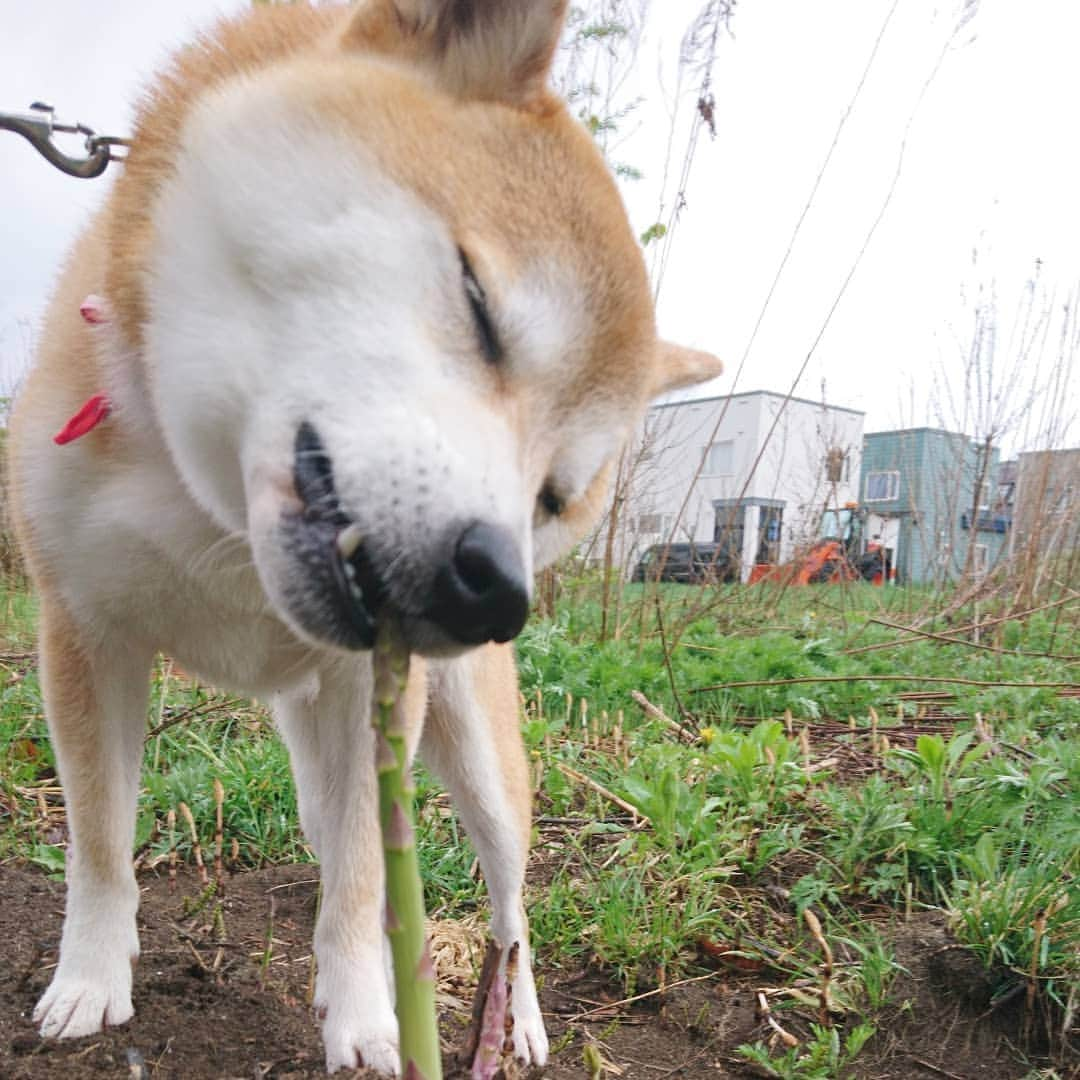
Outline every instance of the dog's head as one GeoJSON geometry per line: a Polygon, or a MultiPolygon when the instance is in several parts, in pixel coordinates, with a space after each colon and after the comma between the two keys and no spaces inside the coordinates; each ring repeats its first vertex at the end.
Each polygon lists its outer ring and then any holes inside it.
{"type": "Polygon", "coordinates": [[[203,100],[185,128],[182,153],[156,213],[148,342],[157,407],[168,441],[191,490],[224,527],[248,532],[263,585],[283,617],[307,638],[351,648],[369,647],[380,611],[394,612],[412,649],[433,654],[516,635],[525,620],[533,571],[567,551],[598,517],[616,456],[652,396],[719,373],[715,358],[658,341],[645,267],[611,176],[588,135],[544,88],[566,0],[368,0],[319,51],[232,83],[203,100]]]}

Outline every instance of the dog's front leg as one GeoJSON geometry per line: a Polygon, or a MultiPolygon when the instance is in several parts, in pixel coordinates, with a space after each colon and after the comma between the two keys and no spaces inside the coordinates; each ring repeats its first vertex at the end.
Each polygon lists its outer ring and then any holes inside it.
{"type": "Polygon", "coordinates": [[[328,1072],[362,1065],[393,1075],[399,1071],[398,1037],[384,944],[383,914],[384,876],[370,707],[372,696],[370,657],[337,663],[301,689],[279,696],[274,711],[289,750],[298,792],[301,824],[321,863],[322,901],[315,933],[316,974],[315,1007],[322,1020],[328,1072]]]}
{"type": "Polygon", "coordinates": [[[517,942],[520,946],[517,972],[512,989],[515,1055],[522,1061],[540,1066],[547,1062],[548,1042],[538,1002],[531,965],[528,930],[522,896],[531,827],[531,788],[518,718],[518,684],[511,646],[487,646],[454,661],[430,665],[431,697],[421,745],[421,756],[446,784],[459,815],[475,847],[491,899],[493,937],[504,950],[517,942]]]}
{"type": "Polygon", "coordinates": [[[59,962],[51,983],[33,1013],[44,1037],[78,1037],[126,1022],[132,1015],[132,969],[139,950],[135,917],[139,898],[131,860],[152,651],[122,639],[92,643],[61,602],[45,593],[41,599],[39,643],[41,680],[48,723],[64,793],[70,838],[66,867],[67,899],[59,962]]]}

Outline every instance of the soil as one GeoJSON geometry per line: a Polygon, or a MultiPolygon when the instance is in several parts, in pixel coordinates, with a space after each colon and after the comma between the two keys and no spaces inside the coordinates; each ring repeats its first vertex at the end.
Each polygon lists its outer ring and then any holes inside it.
{"type": "MultiPolygon", "coordinates": [[[[312,970],[310,944],[317,897],[316,870],[310,866],[280,867],[228,877],[220,919],[213,918],[214,902],[192,913],[203,891],[197,878],[183,871],[173,888],[163,872],[143,873],[140,915],[142,954],[135,976],[136,1015],[128,1025],[79,1040],[43,1042],[29,1019],[35,1002],[48,983],[55,962],[63,909],[63,886],[36,869],[7,865],[0,868],[0,1073],[5,1080],[128,1078],[298,1080],[323,1076],[321,1043],[307,1003],[312,970]]],[[[648,1079],[765,1076],[735,1055],[738,1045],[769,1037],[769,1030],[756,1012],[756,989],[768,984],[768,973],[718,972],[631,1005],[619,1004],[619,988],[599,972],[550,970],[540,957],[539,970],[545,974],[541,997],[554,1053],[544,1076],[553,1080],[589,1077],[582,1053],[587,1042],[596,1044],[604,1076],[648,1079]]],[[[850,1075],[858,1080],[1018,1080],[1030,1072],[1019,1054],[1023,1001],[1016,999],[999,1009],[991,1006],[992,983],[935,918],[919,916],[893,934],[897,958],[906,970],[893,985],[893,1008],[850,1075]]],[[[442,1015],[444,1043],[460,1044],[465,1022],[462,1012],[448,1007],[442,1015]]],[[[813,1010],[780,1013],[785,1027],[802,1038],[808,1032],[813,1010]]],[[[442,989],[465,1010],[473,989],[451,979],[442,989]]],[[[1057,1066],[1059,1078],[1080,1078],[1080,1062],[1057,1066]]]]}

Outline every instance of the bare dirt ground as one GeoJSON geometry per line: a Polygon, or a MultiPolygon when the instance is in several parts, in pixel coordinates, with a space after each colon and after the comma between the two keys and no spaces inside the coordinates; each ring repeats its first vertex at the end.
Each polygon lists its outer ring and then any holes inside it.
{"type": "MultiPolygon", "coordinates": [[[[198,879],[183,870],[174,890],[163,873],[144,873],[140,920],[143,953],[135,977],[135,1018],[124,1027],[79,1040],[48,1044],[39,1039],[29,1016],[51,975],[61,928],[64,889],[36,869],[0,866],[0,1076],[6,1080],[125,1078],[300,1080],[322,1076],[320,1043],[307,1002],[311,977],[310,942],[317,896],[313,866],[281,867],[229,877],[220,919],[213,918],[213,903],[191,912],[202,891],[198,879]]],[[[583,1047],[591,1041],[601,1053],[603,1076],[647,1079],[762,1076],[733,1053],[739,1044],[768,1036],[755,1010],[755,991],[763,976],[730,972],[674,988],[633,1005],[618,1005],[619,989],[599,972],[554,970],[539,959],[545,978],[541,996],[555,1053],[544,1076],[557,1080],[591,1076],[583,1061],[583,1047]]],[[[1019,1055],[1021,1009],[1018,1000],[992,1010],[989,979],[964,951],[953,947],[945,928],[933,917],[918,917],[894,934],[895,954],[905,970],[893,986],[894,1010],[850,1075],[860,1080],[1018,1080],[1032,1069],[1019,1055]]],[[[460,1042],[465,1020],[455,1009],[443,1009],[443,1035],[448,1048],[460,1042]]],[[[445,992],[467,1006],[472,988],[450,978],[445,992]]],[[[1056,1065],[1062,1080],[1080,1079],[1080,1062],[1056,1065]]]]}

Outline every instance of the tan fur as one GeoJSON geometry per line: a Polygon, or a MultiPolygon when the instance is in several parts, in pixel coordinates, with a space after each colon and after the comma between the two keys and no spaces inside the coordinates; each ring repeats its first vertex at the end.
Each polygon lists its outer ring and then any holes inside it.
{"type": "MultiPolygon", "coordinates": [[[[72,784],[67,794],[70,816],[78,821],[81,813],[96,814],[116,795],[111,790],[111,776],[98,765],[104,749],[99,742],[99,729],[87,716],[98,706],[94,674],[79,627],[58,598],[48,598],[44,604],[38,632],[40,650],[48,659],[42,677],[42,690],[50,715],[50,732],[57,756],[66,761],[65,770],[76,771],[88,778],[89,783],[81,786],[72,784]]],[[[96,873],[103,876],[113,868],[108,865],[110,854],[95,842],[96,834],[76,838],[81,856],[94,866],[96,873]]]]}
{"type": "Polygon", "coordinates": [[[359,8],[340,39],[346,48],[406,59],[414,66],[426,67],[443,88],[456,95],[477,100],[498,101],[542,113],[552,110],[554,103],[545,93],[546,76],[559,38],[550,31],[560,24],[567,5],[565,0],[532,3],[521,0],[482,0],[477,4],[440,5],[424,0],[373,0],[359,8]],[[487,33],[470,33],[479,20],[493,25],[487,33]],[[482,19],[474,15],[475,6],[488,9],[482,19]]]}
{"type": "MultiPolygon", "coordinates": [[[[531,825],[531,800],[528,764],[518,724],[496,723],[491,725],[491,733],[495,756],[502,765],[501,780],[516,818],[517,829],[523,851],[528,850],[531,825]]],[[[519,689],[513,647],[509,645],[489,645],[484,648],[482,661],[483,681],[478,685],[481,714],[491,717],[517,716],[519,709],[519,689]]]]}

